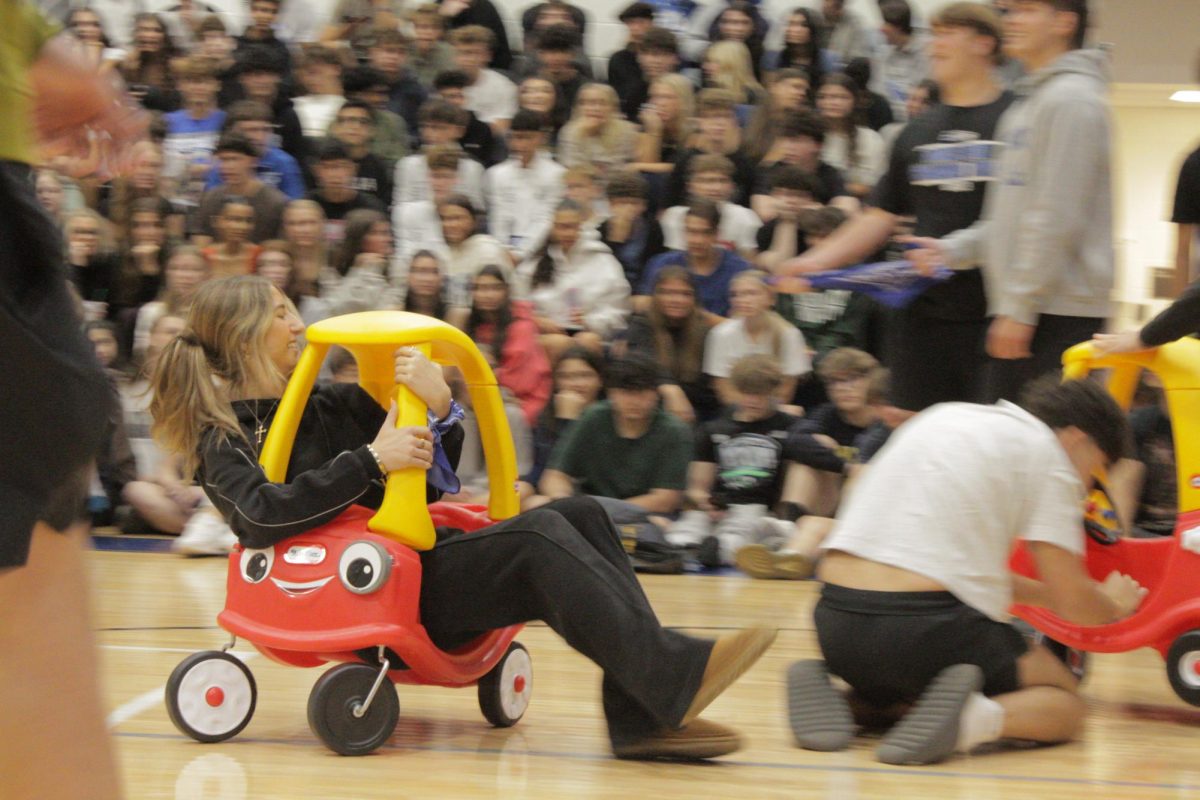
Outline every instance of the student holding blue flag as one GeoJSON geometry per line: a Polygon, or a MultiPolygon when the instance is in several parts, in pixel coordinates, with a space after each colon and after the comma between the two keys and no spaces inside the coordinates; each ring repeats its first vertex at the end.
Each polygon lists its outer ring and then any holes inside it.
{"type": "Polygon", "coordinates": [[[867,291],[890,305],[900,305],[924,287],[925,291],[893,315],[888,330],[887,360],[892,370],[894,403],[913,414],[939,402],[982,400],[987,305],[980,268],[958,271],[946,281],[917,281],[910,269],[877,266],[848,271],[829,277],[812,275],[856,264],[881,248],[894,233],[901,216],[916,215],[915,235],[937,238],[971,226],[981,217],[986,184],[992,180],[999,147],[993,140],[997,122],[1013,99],[996,81],[994,70],[1000,56],[1001,24],[996,12],[982,3],[958,2],[945,7],[932,19],[931,71],[942,92],[942,102],[907,124],[895,143],[889,168],[870,199],[871,208],[805,254],[780,266],[782,275],[811,275],[811,283],[867,291]]]}

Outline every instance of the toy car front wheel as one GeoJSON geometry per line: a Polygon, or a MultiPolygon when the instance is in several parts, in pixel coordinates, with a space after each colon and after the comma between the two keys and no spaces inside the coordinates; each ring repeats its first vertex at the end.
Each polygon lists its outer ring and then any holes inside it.
{"type": "Polygon", "coordinates": [[[341,755],[354,756],[369,754],[382,745],[393,733],[399,718],[399,701],[393,685],[386,677],[364,713],[362,708],[379,676],[379,669],[360,663],[346,663],[333,667],[321,676],[312,689],[308,704],[308,719],[311,730],[331,749],[341,755]]]}
{"type": "Polygon", "coordinates": [[[478,694],[481,711],[488,722],[497,727],[510,727],[516,724],[524,714],[530,702],[532,689],[532,670],[531,659],[527,650],[523,645],[514,641],[496,666],[479,680],[478,694]]]}
{"type": "Polygon", "coordinates": [[[172,671],[165,688],[165,702],[170,719],[182,733],[200,742],[213,743],[228,739],[240,732],[249,722],[255,709],[257,692],[255,681],[250,671],[242,661],[227,653],[216,651],[204,651],[188,656],[172,671]]]}
{"type": "Polygon", "coordinates": [[[1167,654],[1166,665],[1171,686],[1181,699],[1192,705],[1200,706],[1200,630],[1193,630],[1182,635],[1175,640],[1167,654]]]}

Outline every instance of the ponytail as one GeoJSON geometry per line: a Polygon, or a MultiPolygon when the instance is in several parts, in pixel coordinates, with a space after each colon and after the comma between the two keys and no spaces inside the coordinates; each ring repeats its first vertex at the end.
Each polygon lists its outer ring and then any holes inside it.
{"type": "Polygon", "coordinates": [[[150,410],[153,417],[152,434],[167,452],[182,456],[184,476],[192,476],[198,465],[200,444],[208,429],[216,430],[223,439],[228,435],[243,436],[225,390],[217,382],[207,349],[193,331],[188,329],[167,344],[159,356],[151,383],[153,394],[150,410]]]}

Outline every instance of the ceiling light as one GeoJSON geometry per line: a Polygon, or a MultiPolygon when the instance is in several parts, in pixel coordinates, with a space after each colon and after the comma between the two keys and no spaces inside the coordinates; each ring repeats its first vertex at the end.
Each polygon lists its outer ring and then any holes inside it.
{"type": "Polygon", "coordinates": [[[1181,90],[1173,93],[1170,98],[1171,101],[1182,103],[1200,103],[1200,90],[1181,90]]]}

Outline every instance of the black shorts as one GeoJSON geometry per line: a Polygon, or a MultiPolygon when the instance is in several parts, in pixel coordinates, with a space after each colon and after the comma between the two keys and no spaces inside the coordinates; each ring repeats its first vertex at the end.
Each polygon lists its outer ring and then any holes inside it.
{"type": "Polygon", "coordinates": [[[902,309],[889,316],[887,324],[887,365],[890,369],[890,392],[893,404],[905,410],[918,412],[940,402],[979,402],[983,397],[984,374],[987,360],[985,350],[986,320],[947,320],[931,317],[910,309],[902,309]]]}
{"type": "Polygon", "coordinates": [[[40,519],[60,531],[82,516],[94,458],[107,428],[113,395],[84,335],[68,288],[57,228],[36,203],[28,166],[0,161],[0,293],[0,422],[3,426],[0,454],[0,568],[25,564],[33,526],[40,519]]]}
{"type": "Polygon", "coordinates": [[[942,669],[960,663],[977,664],[985,675],[983,693],[989,696],[1011,693],[1020,687],[1017,661],[1027,648],[1025,638],[1011,625],[995,621],[946,592],[884,592],[862,591],[826,584],[813,614],[819,643],[830,673],[844,679],[862,699],[881,707],[915,700],[942,669]]]}

